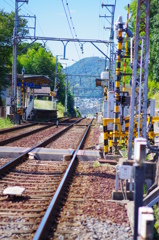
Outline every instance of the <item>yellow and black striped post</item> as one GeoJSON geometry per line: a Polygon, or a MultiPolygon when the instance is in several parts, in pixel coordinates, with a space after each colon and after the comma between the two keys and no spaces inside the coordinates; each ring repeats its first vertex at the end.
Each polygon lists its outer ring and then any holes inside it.
{"type": "MultiPolygon", "coordinates": [[[[125,77],[126,71],[126,64],[127,50],[127,43],[128,35],[126,32],[125,50],[124,61],[124,71],[123,82],[123,86],[122,91],[125,92],[125,79],[126,75],[125,77]]],[[[127,15],[126,28],[128,29],[129,14],[129,5],[128,3],[127,11],[127,15]]]]}
{"type": "Polygon", "coordinates": [[[21,109],[23,109],[23,103],[24,89],[24,75],[22,75],[22,80],[21,93],[21,109]]]}
{"type": "Polygon", "coordinates": [[[108,124],[107,119],[103,119],[103,126],[104,140],[104,150],[105,156],[108,152],[108,131],[107,126],[108,124]]]}
{"type": "Polygon", "coordinates": [[[153,118],[151,117],[148,118],[149,123],[149,125],[151,121],[151,127],[149,128],[148,137],[150,141],[151,144],[154,144],[154,136],[155,138],[154,129],[154,125],[153,118]]]}
{"type": "Polygon", "coordinates": [[[121,74],[120,70],[121,66],[121,54],[122,46],[123,36],[122,38],[123,26],[122,18],[120,15],[118,23],[118,37],[117,35],[118,42],[117,59],[116,73],[115,88],[115,99],[114,112],[114,116],[113,133],[113,152],[114,150],[116,154],[117,153],[118,135],[118,126],[119,108],[119,104],[120,88],[120,84],[121,74]]]}
{"type": "Polygon", "coordinates": [[[109,152],[112,153],[113,142],[111,138],[109,141],[109,152]]]}

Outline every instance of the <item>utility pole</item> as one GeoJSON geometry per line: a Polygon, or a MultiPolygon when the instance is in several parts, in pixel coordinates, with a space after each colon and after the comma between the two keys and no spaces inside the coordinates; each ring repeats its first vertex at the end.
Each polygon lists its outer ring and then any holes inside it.
{"type": "Polygon", "coordinates": [[[12,74],[12,97],[11,95],[12,99],[11,100],[12,114],[16,115],[15,116],[16,118],[17,110],[17,53],[18,37],[18,21],[19,23],[18,14],[18,3],[20,2],[24,3],[28,3],[28,0],[15,0],[15,15],[14,22],[13,39],[13,57],[12,74]]]}
{"type": "Polygon", "coordinates": [[[12,95],[13,99],[12,100],[12,113],[15,114],[16,114],[17,102],[17,34],[18,18],[18,0],[15,0],[15,17],[14,22],[13,39],[13,63],[12,72],[13,70],[12,77],[12,95]]]}
{"type": "Polygon", "coordinates": [[[107,14],[103,16],[98,16],[100,17],[104,17],[110,25],[110,27],[107,27],[103,29],[108,29],[110,30],[110,34],[109,39],[110,40],[109,47],[110,52],[109,57],[109,78],[108,91],[113,91],[113,68],[115,64],[114,49],[114,29],[113,31],[114,25],[114,19],[116,3],[116,0],[115,0],[113,4],[111,3],[112,4],[107,3],[107,4],[102,3],[101,6],[106,8],[108,14],[107,14]]]}

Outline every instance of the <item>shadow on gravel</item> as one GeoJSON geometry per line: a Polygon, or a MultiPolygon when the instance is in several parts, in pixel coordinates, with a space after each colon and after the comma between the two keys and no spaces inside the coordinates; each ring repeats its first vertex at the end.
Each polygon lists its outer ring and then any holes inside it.
{"type": "MultiPolygon", "coordinates": [[[[96,173],[75,173],[75,176],[90,176],[95,177],[106,178],[115,179],[115,174],[112,174],[108,173],[110,174],[106,173],[100,173],[94,172],[96,173]]],[[[94,180],[95,182],[95,179],[94,180]]]]}

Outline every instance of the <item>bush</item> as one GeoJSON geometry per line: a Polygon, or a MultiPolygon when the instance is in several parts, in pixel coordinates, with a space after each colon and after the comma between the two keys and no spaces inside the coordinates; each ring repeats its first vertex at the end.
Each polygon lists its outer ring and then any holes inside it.
{"type": "Polygon", "coordinates": [[[13,125],[9,118],[0,118],[0,129],[5,128],[12,127],[13,125]]]}
{"type": "Polygon", "coordinates": [[[152,81],[148,81],[148,98],[153,98],[155,93],[157,93],[159,90],[159,82],[157,82],[153,80],[152,81]]]}

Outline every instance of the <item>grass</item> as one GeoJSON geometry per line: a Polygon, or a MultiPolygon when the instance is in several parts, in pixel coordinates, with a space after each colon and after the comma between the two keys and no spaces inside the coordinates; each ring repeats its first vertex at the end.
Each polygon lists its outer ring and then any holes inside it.
{"type": "Polygon", "coordinates": [[[57,117],[59,118],[64,116],[64,107],[61,103],[57,103],[57,117]]]}
{"type": "Polygon", "coordinates": [[[45,109],[49,110],[50,109],[51,111],[51,106],[52,102],[51,101],[41,100],[35,99],[34,102],[34,108],[43,109],[45,109]]]}
{"type": "Polygon", "coordinates": [[[158,109],[159,109],[159,93],[158,92],[153,95],[153,100],[154,98],[156,102],[155,103],[155,108],[158,109]]]}
{"type": "MultiPolygon", "coordinates": [[[[40,109],[44,109],[51,110],[52,108],[52,102],[50,101],[45,100],[41,100],[35,99],[34,102],[34,108],[37,109],[35,108],[40,109]]],[[[59,117],[59,118],[64,116],[64,107],[60,102],[58,103],[57,104],[57,117],[59,117]]]]}
{"type": "Polygon", "coordinates": [[[122,146],[121,151],[123,158],[127,158],[127,148],[124,146],[122,146]]]}
{"type": "Polygon", "coordinates": [[[13,124],[10,120],[9,118],[0,118],[0,129],[5,128],[12,127],[13,125],[13,124]]]}
{"type": "Polygon", "coordinates": [[[110,165],[106,163],[99,163],[98,161],[94,161],[96,162],[93,162],[93,168],[104,167],[106,171],[107,170],[111,170],[112,168],[116,168],[116,166],[110,165]]]}

